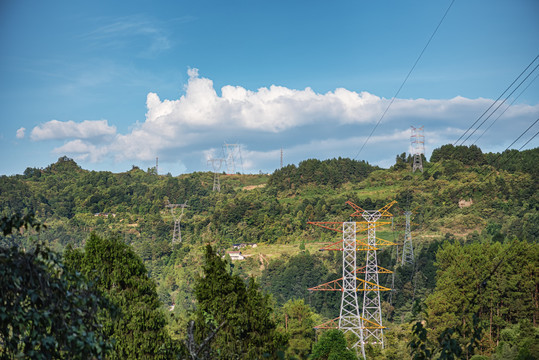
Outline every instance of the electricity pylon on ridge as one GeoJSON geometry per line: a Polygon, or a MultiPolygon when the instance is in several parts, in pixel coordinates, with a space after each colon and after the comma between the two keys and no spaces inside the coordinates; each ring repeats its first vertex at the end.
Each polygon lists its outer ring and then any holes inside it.
{"type": "Polygon", "coordinates": [[[379,284],[379,278],[378,274],[382,272],[382,268],[378,266],[377,257],[377,246],[384,245],[395,245],[394,243],[376,238],[376,224],[391,224],[387,221],[378,221],[382,218],[388,218],[393,216],[388,210],[397,202],[393,201],[378,210],[365,210],[350,202],[347,202],[357,211],[350,216],[361,217],[366,221],[368,230],[367,245],[373,249],[366,250],[366,264],[364,268],[365,274],[362,315],[363,321],[369,321],[379,324],[380,328],[372,328],[364,327],[363,342],[362,347],[366,344],[380,345],[384,349],[384,345],[383,328],[380,295],[380,291],[387,291],[392,289],[381,287],[379,284]]]}
{"type": "Polygon", "coordinates": [[[213,190],[214,191],[220,192],[220,183],[219,174],[222,164],[225,160],[226,159],[218,158],[209,158],[207,162],[209,166],[211,164],[213,171],[214,175],[213,190]]]}
{"type": "MultiPolygon", "coordinates": [[[[364,231],[370,231],[389,222],[309,222],[307,223],[344,234],[342,240],[324,247],[320,250],[343,252],[343,277],[309,289],[309,291],[342,291],[341,299],[340,316],[323,324],[316,326],[317,329],[339,328],[345,332],[352,332],[358,339],[353,348],[361,348],[362,357],[365,357],[365,344],[364,333],[371,331],[381,331],[383,327],[381,321],[377,322],[359,315],[359,307],[357,299],[357,291],[372,292],[386,291],[390,289],[371,282],[367,279],[359,279],[355,274],[362,273],[368,274],[368,265],[357,269],[357,251],[377,251],[377,246],[386,245],[393,245],[393,243],[383,240],[378,243],[370,244],[357,240],[357,233],[364,231]]],[[[391,271],[378,266],[375,271],[383,273],[391,273],[391,271]]],[[[356,210],[352,216],[356,216],[359,207],[351,202],[346,202],[356,210]]]]}
{"type": "Polygon", "coordinates": [[[417,170],[423,172],[422,157],[421,155],[425,153],[424,129],[424,125],[418,128],[411,126],[411,145],[413,160],[413,173],[417,170]]]}
{"type": "Polygon", "coordinates": [[[412,211],[405,211],[404,215],[406,216],[406,224],[404,237],[404,241],[402,255],[402,265],[409,264],[414,264],[414,257],[412,240],[411,231],[410,218],[413,213],[412,211]]]}
{"type": "Polygon", "coordinates": [[[236,160],[239,158],[240,163],[242,170],[241,172],[243,173],[243,163],[241,153],[241,149],[240,144],[230,144],[224,143],[223,147],[223,151],[225,155],[225,160],[227,168],[227,175],[236,174],[236,160]]]}
{"type": "Polygon", "coordinates": [[[174,224],[173,237],[172,243],[180,242],[182,241],[181,234],[181,219],[184,213],[185,208],[188,207],[186,203],[182,204],[172,204],[167,202],[165,206],[171,210],[171,213],[174,220],[174,224]],[[179,215],[176,214],[175,211],[176,208],[181,208],[181,211],[179,215]]]}

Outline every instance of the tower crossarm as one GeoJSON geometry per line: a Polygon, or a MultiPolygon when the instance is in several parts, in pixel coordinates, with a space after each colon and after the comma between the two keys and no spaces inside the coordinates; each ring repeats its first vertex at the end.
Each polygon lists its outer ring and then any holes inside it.
{"type": "Polygon", "coordinates": [[[319,285],[308,289],[308,291],[340,291],[340,292],[344,291],[342,284],[343,277],[340,278],[323,284],[319,285]]]}
{"type": "Polygon", "coordinates": [[[392,246],[397,245],[396,243],[376,237],[376,245],[379,246],[392,246]]]}
{"type": "Polygon", "coordinates": [[[338,329],[339,327],[339,321],[340,317],[337,317],[337,318],[330,320],[314,327],[316,329],[338,329]]]}
{"type": "MultiPolygon", "coordinates": [[[[375,246],[390,246],[397,245],[397,244],[380,238],[376,237],[375,236],[376,242],[375,246]]],[[[368,238],[364,238],[361,240],[361,244],[364,244],[368,243],[368,238]]]]}
{"type": "MultiPolygon", "coordinates": [[[[343,222],[316,222],[310,221],[306,223],[312,225],[313,225],[330,230],[341,233],[343,232],[342,227],[343,222]]],[[[390,222],[386,222],[380,221],[376,223],[363,221],[359,222],[356,222],[356,233],[373,229],[379,226],[390,224],[390,222]]]]}
{"type": "MultiPolygon", "coordinates": [[[[328,321],[322,324],[318,325],[313,328],[317,329],[338,329],[339,327],[339,323],[340,317],[336,318],[328,321]]],[[[384,329],[385,327],[372,321],[359,317],[362,321],[363,326],[360,328],[365,329],[384,329]]]]}
{"type": "MultiPolygon", "coordinates": [[[[387,274],[392,273],[394,272],[390,270],[382,267],[380,266],[378,266],[378,271],[376,271],[380,274],[381,273],[387,274]]],[[[359,268],[354,272],[359,273],[366,273],[366,266],[363,266],[359,268]]]]}
{"type": "MultiPolygon", "coordinates": [[[[322,248],[319,249],[319,251],[343,251],[343,240],[341,240],[334,243],[327,245],[322,248]]],[[[358,241],[356,241],[356,251],[357,251],[379,250],[377,249],[379,248],[371,246],[364,242],[358,241]]]]}
{"type": "Polygon", "coordinates": [[[357,278],[357,279],[361,284],[357,286],[357,291],[390,291],[391,289],[372,282],[357,278]]]}
{"type": "MultiPolygon", "coordinates": [[[[343,277],[338,279],[334,280],[308,289],[308,291],[336,291],[343,292],[344,290],[342,285],[343,277]]],[[[392,290],[388,288],[356,277],[356,280],[360,282],[356,289],[358,291],[387,291],[392,290]]],[[[380,273],[392,272],[386,269],[382,269],[386,271],[377,271],[380,273]]]]}
{"type": "Polygon", "coordinates": [[[377,211],[379,212],[381,217],[391,217],[393,216],[390,212],[389,214],[389,209],[395,204],[398,202],[395,200],[393,200],[393,201],[381,208],[377,211]]]}
{"type": "Polygon", "coordinates": [[[350,205],[356,211],[352,214],[349,216],[361,217],[365,210],[360,207],[351,201],[347,201],[346,204],[350,205]]]}
{"type": "Polygon", "coordinates": [[[310,221],[306,223],[312,225],[314,225],[323,228],[342,233],[343,231],[342,227],[343,222],[312,222],[310,221]]]}

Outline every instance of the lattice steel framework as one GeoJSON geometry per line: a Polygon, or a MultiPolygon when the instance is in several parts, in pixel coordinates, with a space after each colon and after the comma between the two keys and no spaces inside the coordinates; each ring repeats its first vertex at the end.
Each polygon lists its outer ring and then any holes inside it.
{"type": "MultiPolygon", "coordinates": [[[[309,289],[311,291],[342,291],[340,317],[315,327],[319,329],[334,328],[340,328],[345,332],[352,332],[358,339],[353,346],[356,350],[360,347],[362,355],[365,359],[365,346],[367,342],[365,337],[372,333],[381,332],[383,328],[381,320],[381,313],[379,308],[380,318],[376,319],[371,315],[369,319],[360,314],[356,291],[362,291],[366,294],[372,292],[379,294],[380,291],[386,291],[391,289],[379,285],[377,273],[392,273],[387,269],[376,266],[376,282],[371,281],[372,265],[368,261],[366,266],[357,269],[357,251],[365,251],[376,254],[377,246],[395,244],[381,239],[376,244],[376,238],[373,244],[357,240],[357,233],[366,231],[370,233],[378,226],[390,223],[386,222],[367,221],[365,222],[309,222],[309,223],[323,228],[342,233],[342,240],[329,245],[320,250],[334,250],[343,252],[343,277],[309,289]],[[365,273],[365,280],[357,278],[358,273],[365,273]]],[[[382,216],[388,216],[388,210],[396,201],[377,211],[382,216]]],[[[359,216],[359,211],[365,211],[350,201],[346,202],[357,211],[350,216],[359,216]]],[[[364,308],[361,314],[365,314],[364,308]]]]}
{"type": "Polygon", "coordinates": [[[380,286],[378,273],[382,272],[382,268],[378,266],[377,257],[377,247],[383,244],[394,245],[394,243],[390,243],[386,241],[377,241],[376,234],[376,224],[390,224],[390,222],[377,222],[381,219],[394,216],[388,211],[397,201],[393,201],[382,208],[377,210],[365,210],[355,205],[356,212],[350,216],[362,216],[367,223],[367,230],[368,234],[367,241],[367,245],[373,249],[366,250],[366,264],[364,269],[365,274],[362,315],[363,321],[369,321],[380,325],[380,328],[374,328],[364,327],[363,340],[365,344],[379,345],[384,348],[383,326],[382,317],[380,295],[380,291],[386,291],[391,289],[380,286]]]}
{"type": "Polygon", "coordinates": [[[424,137],[424,126],[417,128],[411,126],[411,146],[413,158],[413,173],[417,170],[423,172],[422,157],[421,155],[425,153],[425,149],[424,144],[425,144],[424,137]]]}
{"type": "Polygon", "coordinates": [[[413,246],[411,232],[411,224],[410,219],[413,212],[411,211],[405,211],[406,221],[403,249],[402,258],[402,265],[406,264],[414,264],[414,259],[413,246]]]}
{"type": "Polygon", "coordinates": [[[224,143],[223,150],[225,154],[225,158],[227,169],[227,174],[231,175],[236,173],[236,161],[239,160],[243,173],[243,163],[241,153],[241,149],[240,144],[230,144],[224,143]]]}
{"type": "Polygon", "coordinates": [[[184,211],[187,206],[186,203],[182,204],[173,204],[167,203],[165,206],[168,208],[170,208],[172,216],[174,220],[174,224],[173,237],[172,243],[180,242],[182,241],[181,232],[181,218],[183,217],[184,211]],[[179,215],[174,210],[178,208],[182,209],[179,215]]]}
{"type": "Polygon", "coordinates": [[[350,331],[354,333],[361,343],[362,341],[361,321],[359,315],[359,308],[356,290],[357,286],[355,273],[356,269],[356,226],[355,222],[343,222],[343,250],[342,254],[343,264],[342,294],[339,321],[338,327],[345,332],[350,331]]]}
{"type": "Polygon", "coordinates": [[[219,174],[222,164],[225,160],[226,159],[218,158],[212,158],[208,160],[208,165],[212,164],[211,165],[213,170],[214,175],[213,190],[214,191],[220,192],[220,181],[219,174]]]}

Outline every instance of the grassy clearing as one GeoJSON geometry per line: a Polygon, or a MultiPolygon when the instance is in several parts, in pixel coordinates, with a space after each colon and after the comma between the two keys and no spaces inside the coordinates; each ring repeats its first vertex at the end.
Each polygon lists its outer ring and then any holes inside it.
{"type": "MultiPolygon", "coordinates": [[[[253,247],[249,247],[242,249],[242,254],[245,256],[259,257],[259,255],[263,255],[265,257],[269,260],[273,260],[283,256],[293,256],[297,254],[301,251],[299,242],[291,244],[258,244],[258,246],[254,248],[253,247]]],[[[316,252],[328,242],[309,242],[305,244],[305,250],[312,252],[316,252]]]]}

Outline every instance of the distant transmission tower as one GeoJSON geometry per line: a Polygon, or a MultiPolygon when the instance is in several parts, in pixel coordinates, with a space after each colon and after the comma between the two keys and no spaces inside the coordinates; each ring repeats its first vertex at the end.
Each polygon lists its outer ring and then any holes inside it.
{"type": "MultiPolygon", "coordinates": [[[[311,224],[334,231],[343,233],[342,241],[330,245],[320,250],[334,250],[343,252],[343,277],[307,290],[312,291],[342,291],[340,317],[315,327],[319,329],[338,328],[345,332],[351,332],[359,339],[353,346],[356,350],[360,347],[363,358],[365,355],[365,347],[367,336],[372,332],[383,330],[381,318],[377,319],[360,316],[357,298],[357,291],[374,292],[385,291],[390,289],[380,286],[376,279],[376,284],[366,279],[371,270],[368,265],[358,269],[356,263],[357,251],[367,251],[367,253],[377,250],[375,241],[373,245],[357,241],[357,233],[363,231],[370,231],[377,226],[390,223],[388,222],[372,223],[368,222],[308,222],[311,224]],[[367,275],[365,280],[358,279],[356,274],[363,272],[367,275]]],[[[364,211],[352,202],[346,202],[357,211],[350,216],[358,216],[359,211],[364,211]]],[[[381,216],[388,216],[387,211],[394,202],[379,210],[381,216]]],[[[376,267],[376,273],[381,272],[386,273],[390,270],[376,267]]],[[[388,245],[393,244],[386,241],[382,245],[388,245]]]]}
{"type": "Polygon", "coordinates": [[[156,162],[155,171],[156,175],[160,174],[158,172],[158,157],[156,157],[156,162]]]}
{"type": "Polygon", "coordinates": [[[280,169],[284,168],[283,167],[283,149],[281,146],[280,157],[280,169]]]}
{"type": "Polygon", "coordinates": [[[174,224],[173,237],[172,243],[180,242],[182,241],[181,234],[181,219],[183,215],[184,211],[187,206],[186,203],[182,204],[173,204],[167,203],[165,207],[170,208],[172,216],[174,220],[174,224]],[[177,208],[181,208],[181,211],[179,215],[175,212],[176,207],[177,208]]]}
{"type": "Polygon", "coordinates": [[[423,172],[422,157],[421,155],[425,153],[424,129],[424,125],[418,128],[411,126],[411,144],[413,160],[413,173],[417,170],[423,172]]]}
{"type": "Polygon", "coordinates": [[[220,191],[220,184],[219,175],[222,164],[225,160],[226,159],[216,158],[212,158],[208,160],[208,165],[211,164],[213,170],[214,176],[213,191],[221,192],[220,191]]]}
{"type": "Polygon", "coordinates": [[[241,153],[241,148],[239,144],[229,144],[225,143],[223,146],[223,150],[225,154],[225,158],[227,169],[227,174],[236,174],[236,161],[239,160],[241,167],[241,173],[243,173],[243,163],[241,153]]]}
{"type": "Polygon", "coordinates": [[[414,257],[412,239],[411,233],[410,218],[413,212],[411,211],[405,211],[406,221],[406,226],[405,231],[403,248],[402,257],[402,265],[406,264],[414,264],[414,257]]]}

